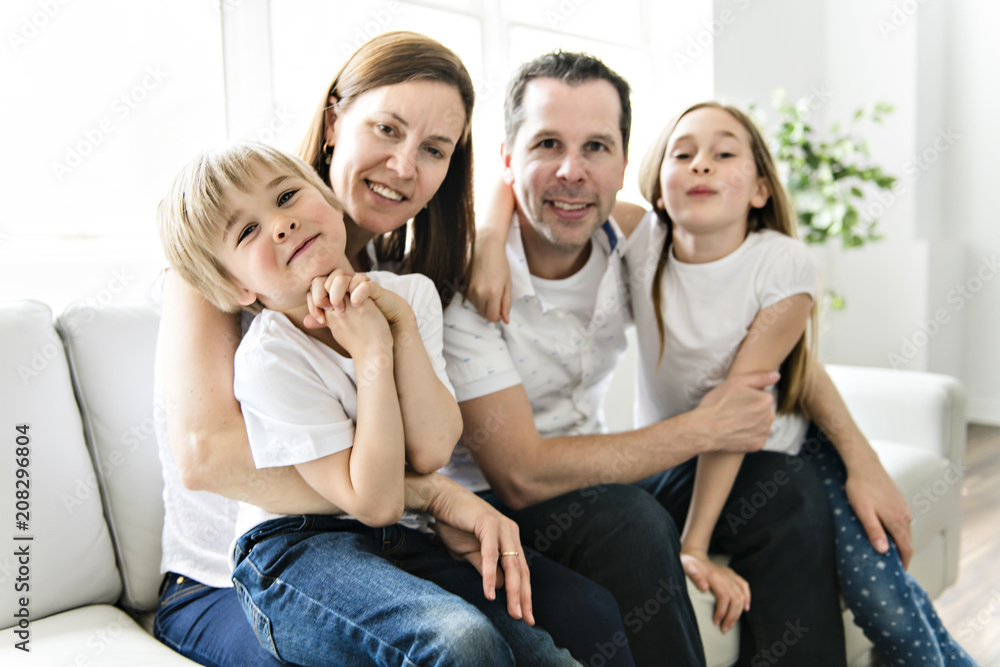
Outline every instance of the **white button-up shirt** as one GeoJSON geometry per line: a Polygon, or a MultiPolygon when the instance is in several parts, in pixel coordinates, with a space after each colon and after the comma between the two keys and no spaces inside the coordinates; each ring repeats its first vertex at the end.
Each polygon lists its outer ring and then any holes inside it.
{"type": "MultiPolygon", "coordinates": [[[[445,311],[444,345],[447,370],[460,402],[480,397],[523,383],[533,410],[536,427],[543,437],[601,432],[606,430],[602,406],[610,378],[626,347],[625,329],[630,320],[627,286],[622,273],[625,238],[615,222],[609,219],[592,235],[592,254],[605,265],[594,293],[589,320],[581,320],[576,311],[545,302],[528,269],[516,214],[505,245],[511,273],[512,293],[510,324],[492,323],[479,316],[474,306],[456,297],[445,311]]],[[[546,281],[547,289],[586,290],[578,278],[582,271],[562,281],[546,281]]]]}

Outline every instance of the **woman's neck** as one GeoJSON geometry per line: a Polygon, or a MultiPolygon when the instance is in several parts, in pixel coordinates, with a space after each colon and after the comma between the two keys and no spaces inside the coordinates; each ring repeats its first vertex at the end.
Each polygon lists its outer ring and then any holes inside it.
{"type": "Polygon", "coordinates": [[[672,248],[674,257],[681,262],[691,264],[700,264],[716,261],[727,256],[740,247],[747,235],[746,225],[728,226],[720,230],[692,232],[680,226],[675,224],[673,229],[672,248]]]}
{"type": "Polygon", "coordinates": [[[369,242],[375,237],[374,233],[360,226],[352,220],[345,216],[344,220],[347,238],[347,242],[345,250],[345,255],[353,261],[356,258],[362,253],[369,242]]]}

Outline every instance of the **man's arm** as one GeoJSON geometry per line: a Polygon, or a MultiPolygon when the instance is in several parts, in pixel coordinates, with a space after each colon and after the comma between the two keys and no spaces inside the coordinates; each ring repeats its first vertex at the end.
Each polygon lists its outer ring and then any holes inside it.
{"type": "Polygon", "coordinates": [[[542,437],[535,426],[530,403],[522,384],[460,403],[464,424],[463,439],[496,494],[511,508],[519,509],[573,490],[604,483],[633,483],[679,464],[698,454],[713,451],[747,452],[759,450],[765,444],[774,416],[771,395],[761,390],[777,381],[777,374],[768,372],[729,379],[707,395],[697,409],[640,429],[623,433],[542,437]]]}

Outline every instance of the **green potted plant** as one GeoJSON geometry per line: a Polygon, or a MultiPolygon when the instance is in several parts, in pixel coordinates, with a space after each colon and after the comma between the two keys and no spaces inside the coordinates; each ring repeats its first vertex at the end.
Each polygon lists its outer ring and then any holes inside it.
{"type": "MultiPolygon", "coordinates": [[[[874,190],[891,190],[897,179],[871,163],[868,143],[861,133],[861,125],[866,122],[881,123],[893,109],[892,105],[882,102],[855,111],[850,127],[842,128],[840,123],[834,123],[827,133],[818,132],[809,122],[811,99],[806,98],[793,102],[788,100],[784,91],[779,89],[772,98],[774,117],[772,136],[772,149],[791,197],[798,219],[801,237],[808,243],[823,244],[839,239],[844,248],[858,247],[881,238],[876,229],[877,220],[868,211],[863,214],[865,202],[874,190]]],[[[832,308],[843,308],[843,300],[835,294],[830,294],[832,308]]]]}

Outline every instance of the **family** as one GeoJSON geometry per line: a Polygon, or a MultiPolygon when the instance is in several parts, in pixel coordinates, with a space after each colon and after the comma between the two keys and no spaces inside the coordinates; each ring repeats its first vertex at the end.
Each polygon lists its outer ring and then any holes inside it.
{"type": "Polygon", "coordinates": [[[643,161],[639,184],[651,210],[616,201],[628,159],[631,108],[629,83],[593,56],[559,51],[523,64],[513,76],[504,107],[503,177],[478,228],[473,214],[472,81],[458,56],[434,40],[411,32],[390,32],[364,43],[332,78],[296,156],[256,142],[206,150],[181,170],[159,207],[158,223],[166,257],[156,372],[157,434],[164,477],[163,584],[153,633],[180,653],[203,665],[704,665],[705,658],[685,579],[716,596],[714,621],[725,632],[740,624],[740,665],[752,665],[793,626],[810,629],[783,657],[788,665],[845,665],[841,595],[885,665],[974,665],[943,627],[928,597],[905,569],[912,552],[908,506],[851,417],[811,347],[816,275],[765,142],[739,109],[708,102],[690,107],[671,121],[643,161]],[[607,434],[601,406],[630,325],[636,327],[640,356],[635,431],[607,434]],[[740,502],[763,490],[768,500],[748,516],[740,502]],[[708,559],[709,552],[730,555],[728,568],[708,559]]]}

